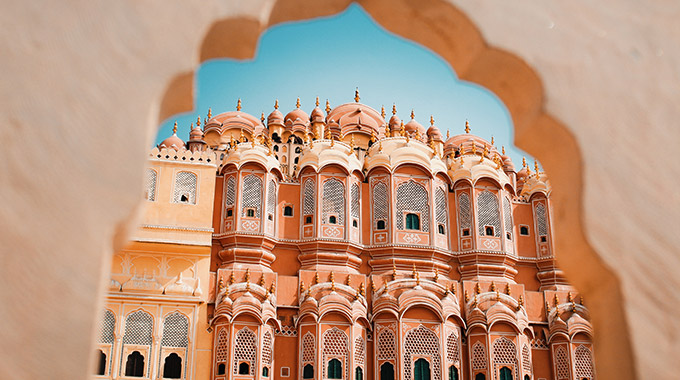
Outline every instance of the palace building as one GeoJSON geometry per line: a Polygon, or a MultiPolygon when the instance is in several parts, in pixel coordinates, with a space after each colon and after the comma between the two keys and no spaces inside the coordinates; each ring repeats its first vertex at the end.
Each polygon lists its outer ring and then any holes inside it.
{"type": "Polygon", "coordinates": [[[595,379],[591,326],[587,307],[555,263],[549,179],[536,165],[517,168],[508,156],[491,142],[473,134],[468,123],[459,135],[444,137],[431,116],[428,129],[415,120],[400,121],[393,106],[391,118],[360,102],[358,91],[353,102],[323,109],[318,104],[308,115],[299,104],[284,116],[276,102],[273,113],[259,118],[242,112],[240,99],[236,110],[197,120],[185,142],[175,133],[149,152],[145,189],[146,207],[128,246],[113,256],[110,283],[100,321],[96,357],[96,379],[295,379],[458,380],[595,379]]]}

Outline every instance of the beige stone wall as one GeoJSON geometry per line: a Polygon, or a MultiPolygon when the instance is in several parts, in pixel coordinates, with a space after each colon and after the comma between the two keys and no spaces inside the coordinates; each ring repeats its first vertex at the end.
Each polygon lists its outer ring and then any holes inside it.
{"type": "MultiPolygon", "coordinates": [[[[7,177],[0,188],[2,260],[0,267],[0,378],[86,378],[91,371],[83,358],[91,358],[94,322],[101,305],[112,250],[122,247],[139,204],[146,153],[159,118],[191,107],[192,70],[204,59],[222,56],[251,57],[259,33],[272,23],[339,12],[348,1],[190,1],[186,2],[84,1],[73,2],[3,2],[0,17],[0,73],[0,119],[4,136],[0,166],[7,177]]],[[[554,185],[556,249],[561,266],[585,295],[596,326],[596,356],[600,378],[672,378],[680,369],[679,340],[674,337],[680,326],[678,235],[674,230],[680,199],[675,191],[680,165],[672,156],[680,137],[677,127],[680,59],[677,3],[658,0],[641,3],[612,1],[454,1],[456,8],[441,0],[368,0],[360,2],[377,20],[391,30],[430,47],[451,63],[461,78],[487,86],[506,103],[516,125],[516,144],[541,160],[554,185]]]]}

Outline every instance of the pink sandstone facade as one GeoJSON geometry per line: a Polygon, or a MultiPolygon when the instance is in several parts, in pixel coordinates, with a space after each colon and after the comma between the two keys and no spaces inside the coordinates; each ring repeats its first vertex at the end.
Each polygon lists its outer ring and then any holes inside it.
{"type": "Polygon", "coordinates": [[[131,243],[113,258],[110,285],[99,327],[96,378],[264,379],[465,379],[486,380],[595,379],[591,323],[582,297],[569,284],[554,260],[550,184],[545,174],[524,164],[518,172],[508,156],[491,142],[474,135],[466,123],[464,134],[444,138],[431,117],[427,130],[414,117],[404,124],[393,110],[391,118],[362,103],[357,92],[354,102],[323,110],[317,104],[309,116],[299,105],[285,116],[276,108],[269,116],[255,117],[236,110],[198,120],[186,143],[174,134],[150,152],[145,193],[147,204],[131,243]]]}

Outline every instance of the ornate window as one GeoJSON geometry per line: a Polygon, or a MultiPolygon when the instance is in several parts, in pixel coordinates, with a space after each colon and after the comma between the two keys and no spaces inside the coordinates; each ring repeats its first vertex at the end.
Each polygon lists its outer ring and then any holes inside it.
{"type": "Polygon", "coordinates": [[[488,235],[489,231],[496,237],[500,237],[501,232],[500,223],[500,217],[498,199],[495,194],[487,190],[485,190],[477,195],[478,213],[478,218],[479,234],[482,236],[488,235]],[[490,231],[485,227],[493,227],[490,231]]]}
{"type": "Polygon", "coordinates": [[[106,371],[107,355],[101,350],[96,350],[98,351],[97,370],[95,374],[100,376],[105,375],[106,375],[106,371]]]}
{"type": "Polygon", "coordinates": [[[355,380],[363,380],[363,371],[362,367],[356,367],[355,372],[355,380]]]}
{"type": "Polygon", "coordinates": [[[253,366],[256,362],[257,350],[257,340],[255,334],[249,328],[245,327],[236,333],[234,345],[233,374],[239,374],[254,375],[253,366]],[[242,372],[247,369],[246,373],[242,372]]]}
{"type": "Polygon", "coordinates": [[[453,365],[452,364],[449,368],[448,374],[449,376],[449,380],[458,380],[458,368],[453,365]]]}
{"type": "Polygon", "coordinates": [[[375,223],[376,229],[381,230],[385,229],[385,226],[388,215],[388,210],[387,189],[386,185],[382,183],[379,183],[373,187],[373,218],[375,223]]]}
{"type": "Polygon", "coordinates": [[[271,365],[273,358],[272,354],[273,338],[269,330],[264,335],[263,339],[262,356],[262,360],[265,365],[271,365]]]}
{"type": "Polygon", "coordinates": [[[590,349],[583,345],[580,345],[575,349],[574,354],[575,371],[577,379],[594,379],[594,373],[593,366],[592,353],[590,349]]]}
{"type": "Polygon", "coordinates": [[[114,314],[109,310],[105,310],[99,324],[99,336],[98,343],[112,344],[114,340],[115,318],[114,314]]]}
{"type": "Polygon", "coordinates": [[[196,196],[197,178],[196,174],[188,172],[180,172],[176,174],[175,182],[174,195],[173,201],[176,203],[181,203],[196,204],[196,196]]]}
{"type": "Polygon", "coordinates": [[[447,352],[446,353],[448,362],[458,364],[460,360],[459,349],[458,344],[458,340],[455,332],[451,332],[447,338],[446,343],[447,352]]]}
{"type": "Polygon", "coordinates": [[[538,203],[535,208],[536,222],[537,229],[537,233],[542,242],[546,242],[548,233],[547,219],[546,208],[542,203],[538,203]]]}
{"type": "Polygon", "coordinates": [[[438,226],[438,232],[441,234],[445,234],[446,226],[446,195],[445,191],[441,188],[437,188],[435,194],[436,216],[436,222],[438,226]]]}
{"type": "Polygon", "coordinates": [[[155,170],[151,169],[147,169],[146,178],[146,199],[150,201],[156,201],[156,196],[155,198],[156,192],[157,174],[155,170]]]}
{"type": "Polygon", "coordinates": [[[145,357],[138,351],[133,351],[127,358],[125,368],[125,376],[134,377],[144,377],[145,357]]]}
{"type": "Polygon", "coordinates": [[[360,215],[359,216],[360,203],[359,188],[358,184],[354,183],[350,189],[350,198],[351,202],[350,207],[350,214],[352,218],[358,219],[360,215]]]}
{"type": "Polygon", "coordinates": [[[413,213],[410,213],[406,214],[406,229],[409,230],[420,230],[420,220],[418,215],[413,213]]]}
{"type": "Polygon", "coordinates": [[[345,188],[343,183],[337,179],[331,178],[323,183],[322,214],[322,223],[339,224],[344,224],[345,204],[345,196],[344,194],[345,188]],[[332,216],[335,216],[335,222],[331,222],[332,216]]]}
{"type": "Polygon", "coordinates": [[[242,216],[248,216],[250,209],[252,217],[260,218],[260,212],[262,204],[262,179],[258,176],[254,174],[249,174],[244,177],[243,180],[241,195],[241,204],[242,216]]]}
{"type": "Polygon", "coordinates": [[[506,367],[502,367],[499,372],[500,376],[500,380],[512,380],[513,378],[512,370],[510,368],[506,367]]]}
{"type": "Polygon", "coordinates": [[[555,352],[555,363],[557,378],[558,380],[569,379],[569,365],[567,353],[564,346],[558,346],[555,352]]]}
{"type": "Polygon", "coordinates": [[[221,375],[225,374],[225,367],[224,362],[226,362],[228,358],[228,352],[229,348],[228,343],[228,328],[223,328],[219,331],[215,350],[216,354],[215,357],[216,363],[222,363],[218,365],[218,374],[221,375]]]}
{"type": "Polygon", "coordinates": [[[334,358],[329,361],[328,365],[328,369],[327,378],[330,379],[342,379],[342,364],[339,360],[334,358]]]}
{"type": "Polygon", "coordinates": [[[312,364],[306,364],[303,369],[303,379],[313,379],[314,377],[314,368],[312,364]]]}
{"type": "Polygon", "coordinates": [[[377,340],[377,358],[380,360],[394,360],[396,357],[396,352],[395,335],[391,330],[387,329],[383,329],[379,334],[377,340]]]}
{"type": "Polygon", "coordinates": [[[303,190],[303,194],[304,198],[303,203],[303,214],[305,217],[305,224],[312,223],[312,220],[307,221],[307,217],[315,214],[315,182],[312,178],[305,180],[303,190]]]}
{"type": "Polygon", "coordinates": [[[421,219],[423,232],[429,232],[429,228],[430,220],[428,204],[428,194],[425,188],[421,185],[412,180],[400,184],[397,188],[396,195],[397,198],[396,203],[397,214],[396,221],[397,229],[404,230],[406,219],[404,215],[408,213],[419,213],[421,219]]]}
{"type": "Polygon", "coordinates": [[[472,348],[472,369],[477,370],[486,369],[487,365],[486,355],[484,346],[480,342],[476,342],[472,348]]]}
{"type": "Polygon", "coordinates": [[[225,200],[225,206],[229,207],[230,206],[234,206],[235,202],[235,180],[233,176],[232,176],[228,178],[227,182],[225,200]]]}
{"type": "Polygon", "coordinates": [[[153,317],[145,311],[139,310],[128,315],[126,319],[125,328],[125,332],[123,338],[123,344],[147,345],[151,345],[152,341],[153,325],[153,317]]]}
{"type": "MultiPolygon", "coordinates": [[[[347,335],[341,330],[335,327],[324,332],[322,341],[323,345],[322,352],[324,366],[328,366],[332,360],[336,360],[340,364],[340,368],[345,370],[345,378],[349,379],[349,373],[347,359],[348,361],[347,355],[349,351],[349,344],[347,335]],[[342,358],[342,362],[337,359],[342,358]]],[[[331,368],[324,368],[322,373],[331,373],[331,368]]],[[[337,366],[333,368],[337,370],[337,366]]],[[[343,378],[341,374],[339,378],[343,378]]]]}
{"type": "Polygon", "coordinates": [[[431,375],[430,364],[425,358],[421,358],[416,360],[414,364],[414,380],[431,380],[431,375]]]}
{"type": "Polygon", "coordinates": [[[530,352],[529,348],[527,344],[524,344],[522,351],[522,363],[524,372],[531,373],[532,373],[530,354],[530,352]]]}
{"type": "Polygon", "coordinates": [[[284,207],[283,214],[285,216],[293,216],[293,207],[289,205],[287,205],[284,207]]]}
{"type": "MultiPolygon", "coordinates": [[[[493,358],[495,379],[499,379],[498,375],[503,373],[502,368],[507,368],[511,377],[514,371],[515,379],[518,379],[518,375],[517,370],[518,366],[517,353],[516,347],[514,343],[505,337],[502,337],[495,340],[492,345],[493,351],[493,358]]],[[[500,380],[511,380],[501,377],[500,380]]]]}
{"type": "Polygon", "coordinates": [[[267,218],[272,221],[274,217],[276,210],[276,184],[274,180],[271,180],[268,185],[267,192],[267,214],[268,214],[267,218]]]}
{"type": "Polygon", "coordinates": [[[365,343],[362,337],[360,335],[355,341],[354,359],[354,363],[358,366],[362,368],[364,367],[365,361],[365,343]]]}
{"type": "Polygon", "coordinates": [[[188,347],[188,334],[189,322],[186,316],[178,312],[174,312],[165,317],[162,340],[161,345],[164,347],[188,347]]]}
{"type": "Polygon", "coordinates": [[[506,238],[510,240],[512,239],[512,231],[513,227],[512,220],[512,211],[510,199],[507,197],[503,197],[503,207],[504,219],[506,238]]]}
{"type": "Polygon", "coordinates": [[[458,195],[458,201],[459,211],[458,209],[459,222],[462,236],[469,236],[471,225],[471,214],[470,199],[467,193],[463,192],[458,195]],[[467,229],[467,235],[463,232],[467,229]]]}
{"type": "Polygon", "coordinates": [[[302,339],[301,358],[302,365],[304,365],[303,370],[303,379],[314,378],[314,364],[316,360],[316,353],[315,340],[314,336],[310,332],[306,332],[302,339]]]}
{"type": "MultiPolygon", "coordinates": [[[[405,336],[404,349],[404,378],[408,380],[412,379],[419,374],[429,373],[432,372],[434,376],[434,380],[441,380],[440,345],[439,340],[435,333],[421,325],[409,331],[405,336]],[[417,365],[413,374],[412,371],[412,359],[413,355],[426,355],[432,357],[432,371],[430,371],[430,363],[427,362],[427,371],[423,368],[419,373],[417,365]]],[[[424,380],[431,378],[425,377],[424,380]]],[[[425,367],[425,364],[420,365],[425,367]]]]}
{"type": "Polygon", "coordinates": [[[172,353],[166,357],[164,361],[163,372],[162,378],[170,378],[174,379],[181,378],[182,374],[182,359],[177,353],[172,353]]]}
{"type": "Polygon", "coordinates": [[[380,380],[395,380],[394,367],[392,363],[386,362],[387,363],[383,363],[380,367],[380,380]]]}

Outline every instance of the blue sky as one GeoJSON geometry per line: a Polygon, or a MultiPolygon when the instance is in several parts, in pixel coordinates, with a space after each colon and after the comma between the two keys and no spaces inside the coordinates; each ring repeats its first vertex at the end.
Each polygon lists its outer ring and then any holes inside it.
{"type": "Polygon", "coordinates": [[[524,153],[512,145],[512,122],[506,108],[496,96],[481,86],[460,80],[446,61],[422,46],[390,33],[372,20],[359,5],[353,4],[342,13],[335,16],[308,21],[282,24],[269,29],[261,36],[255,58],[251,60],[220,59],[204,62],[197,71],[194,112],[175,115],[161,124],[156,144],[171,134],[174,121],[178,120],[178,136],[187,140],[190,124],[200,115],[203,120],[210,106],[214,115],[235,109],[238,98],[242,99],[242,110],[257,117],[264,111],[266,116],[272,111],[275,99],[279,99],[280,109],[284,114],[293,109],[298,96],[301,100],[301,108],[310,113],[314,106],[315,97],[319,96],[322,109],[327,98],[332,107],[353,101],[355,87],[359,88],[361,102],[378,110],[384,104],[389,118],[393,102],[397,107],[397,115],[406,122],[413,108],[417,120],[427,128],[431,114],[444,136],[448,129],[452,135],[464,133],[465,119],[469,120],[473,133],[489,140],[493,134],[498,148],[503,144],[519,170],[524,153]]]}

